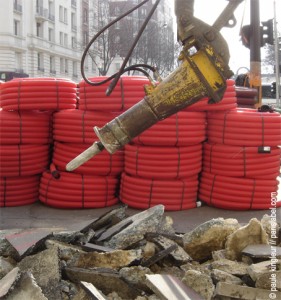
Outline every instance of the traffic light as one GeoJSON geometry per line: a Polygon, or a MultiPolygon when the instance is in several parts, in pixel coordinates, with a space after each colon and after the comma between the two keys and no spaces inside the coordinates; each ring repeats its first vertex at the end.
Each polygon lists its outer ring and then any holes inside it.
{"type": "Polygon", "coordinates": [[[269,44],[273,45],[274,43],[273,26],[273,19],[269,19],[268,21],[262,22],[261,33],[261,43],[263,47],[266,43],[269,44]]]}
{"type": "Polygon", "coordinates": [[[275,96],[276,94],[276,82],[272,82],[271,85],[271,92],[272,96],[275,96]]]}

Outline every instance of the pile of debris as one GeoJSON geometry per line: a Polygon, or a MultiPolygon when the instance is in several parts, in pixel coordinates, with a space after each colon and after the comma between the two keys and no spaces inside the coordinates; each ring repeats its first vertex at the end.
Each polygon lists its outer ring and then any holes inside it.
{"type": "Polygon", "coordinates": [[[78,232],[65,232],[43,229],[0,231],[0,299],[42,300],[47,299],[51,300],[70,299],[76,300],[97,299],[135,299],[139,300],[176,299],[281,299],[281,268],[280,225],[272,222],[271,216],[265,215],[260,221],[254,218],[245,226],[240,225],[236,219],[213,219],[204,223],[188,233],[176,233],[173,227],[173,220],[164,214],[164,205],[159,205],[129,217],[126,214],[126,206],[119,207],[108,212],[78,232]]]}

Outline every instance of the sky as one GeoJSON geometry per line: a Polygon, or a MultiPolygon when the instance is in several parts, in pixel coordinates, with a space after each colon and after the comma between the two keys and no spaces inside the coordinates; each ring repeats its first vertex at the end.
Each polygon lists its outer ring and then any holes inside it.
{"type": "MultiPolygon", "coordinates": [[[[231,58],[229,64],[234,74],[238,73],[245,72],[245,69],[239,69],[244,67],[249,68],[250,64],[250,50],[243,46],[240,40],[239,32],[242,25],[246,25],[250,23],[250,0],[245,0],[239,5],[234,14],[236,18],[237,22],[236,26],[233,28],[224,28],[221,32],[224,37],[228,43],[230,51],[231,58]]],[[[228,1],[224,0],[195,0],[194,11],[195,9],[195,17],[196,17],[209,24],[213,24],[216,19],[220,14],[226,5],[227,5],[228,1]]],[[[260,8],[260,21],[266,21],[269,19],[274,18],[274,0],[259,0],[260,8]]],[[[276,0],[276,10],[278,26],[278,29],[281,33],[281,0],[276,0]]],[[[264,52],[262,48],[262,57],[264,52]]]]}

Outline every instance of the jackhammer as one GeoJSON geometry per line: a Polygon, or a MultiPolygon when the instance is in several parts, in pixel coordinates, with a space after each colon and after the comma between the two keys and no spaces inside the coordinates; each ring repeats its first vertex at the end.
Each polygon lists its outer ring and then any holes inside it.
{"type": "MultiPolygon", "coordinates": [[[[226,88],[226,80],[233,75],[228,65],[229,61],[229,50],[226,42],[219,31],[224,27],[232,27],[237,23],[233,13],[237,7],[243,0],[230,0],[227,5],[213,25],[211,26],[194,17],[194,0],[175,0],[175,12],[177,20],[178,38],[184,46],[179,56],[180,64],[168,77],[162,80],[156,85],[152,84],[146,91],[146,96],[139,102],[101,128],[93,127],[99,140],[67,164],[66,170],[71,171],[77,168],[95,155],[106,149],[111,155],[144,131],[159,121],[164,119],[193,104],[204,97],[209,97],[209,104],[219,102],[222,98],[226,88]]],[[[146,21],[142,27],[118,73],[108,78],[111,82],[107,91],[109,95],[122,74],[130,69],[141,70],[141,65],[125,68],[126,64],[133,49],[150,18],[161,0],[157,0],[154,5],[146,21]]],[[[84,74],[83,67],[84,60],[91,43],[90,43],[82,55],[81,68],[82,75],[86,82],[92,85],[98,85],[102,84],[89,81],[84,74]]],[[[92,42],[103,32],[126,15],[123,15],[110,23],[93,38],[92,42]]],[[[129,13],[138,8],[149,0],[145,0],[127,13],[129,13]]]]}

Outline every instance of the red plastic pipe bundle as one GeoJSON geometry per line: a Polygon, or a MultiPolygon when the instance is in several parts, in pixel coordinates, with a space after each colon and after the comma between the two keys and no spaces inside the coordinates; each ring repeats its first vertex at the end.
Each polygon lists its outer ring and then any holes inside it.
{"type": "Polygon", "coordinates": [[[34,203],[38,200],[39,186],[39,175],[46,170],[49,164],[49,144],[51,141],[51,116],[48,112],[30,111],[26,112],[16,111],[6,111],[0,110],[0,121],[1,125],[0,132],[0,163],[1,167],[0,171],[1,193],[1,197],[0,206],[16,206],[34,203]]]}
{"type": "Polygon", "coordinates": [[[202,145],[200,144],[184,147],[155,147],[149,146],[129,145],[125,146],[125,172],[130,175],[150,179],[160,180],[161,179],[176,179],[189,177],[197,175],[201,171],[202,157],[202,145]]]}
{"type": "MultiPolygon", "coordinates": [[[[123,151],[119,151],[112,155],[107,152],[108,151],[103,151],[97,156],[89,160],[72,172],[86,175],[103,176],[116,176],[121,174],[124,168],[124,155],[123,151]]],[[[66,171],[66,167],[67,163],[91,146],[91,144],[85,144],[65,143],[55,142],[54,146],[53,155],[53,163],[59,171],[66,171]]]]}
{"type": "MultiPolygon", "coordinates": [[[[94,110],[114,112],[119,111],[124,111],[126,110],[144,98],[145,94],[144,85],[151,83],[146,77],[142,76],[122,76],[110,96],[106,96],[106,91],[110,83],[110,82],[104,84],[99,86],[92,86],[83,81],[79,82],[79,92],[80,94],[79,109],[84,110],[94,110]]],[[[95,77],[89,79],[93,82],[99,82],[109,77],[95,77]]]]}
{"type": "Polygon", "coordinates": [[[54,140],[61,142],[68,143],[92,143],[98,139],[93,129],[94,125],[95,126],[101,127],[118,115],[113,113],[108,112],[98,111],[69,110],[68,110],[65,110],[54,113],[53,118],[53,136],[54,140]]]}
{"type": "Polygon", "coordinates": [[[50,110],[54,111],[56,110],[76,108],[77,102],[77,86],[75,82],[66,79],[48,78],[21,78],[6,82],[1,85],[1,91],[0,106],[5,110],[50,110]]]}
{"type": "Polygon", "coordinates": [[[254,88],[236,86],[237,101],[238,107],[250,108],[254,108],[255,104],[257,103],[258,95],[258,90],[254,88]]]}
{"type": "Polygon", "coordinates": [[[12,207],[32,204],[38,199],[39,191],[39,186],[40,178],[39,174],[34,176],[9,177],[0,177],[0,207],[12,207]]]}
{"type": "Polygon", "coordinates": [[[0,144],[8,145],[25,144],[48,144],[52,142],[51,114],[45,112],[33,111],[27,111],[23,112],[17,111],[8,111],[0,110],[0,121],[1,125],[0,132],[0,144]]]}
{"type": "Polygon", "coordinates": [[[233,146],[218,144],[214,144],[204,143],[203,170],[206,172],[224,176],[237,177],[272,179],[276,179],[280,172],[280,165],[281,149],[277,147],[272,147],[271,151],[269,152],[260,151],[258,147],[233,146]]]}
{"type": "Polygon", "coordinates": [[[209,142],[214,143],[238,146],[272,146],[270,147],[281,145],[281,116],[279,113],[261,112],[255,110],[242,108],[225,112],[214,112],[208,113],[208,126],[207,133],[209,142]]]}
{"type": "Polygon", "coordinates": [[[145,209],[160,204],[165,205],[165,210],[175,211],[191,209],[196,207],[196,203],[198,183],[197,175],[189,178],[184,178],[176,180],[156,180],[131,176],[123,172],[121,183],[120,195],[122,202],[127,204],[128,206],[139,209],[145,209]]]}
{"type": "Polygon", "coordinates": [[[118,201],[116,194],[116,187],[118,183],[118,179],[114,177],[104,176],[90,176],[79,174],[59,172],[57,178],[49,171],[47,171],[42,174],[40,185],[40,193],[39,198],[41,202],[49,206],[60,208],[100,208],[115,205],[118,201]]]}
{"type": "MultiPolygon", "coordinates": [[[[248,210],[267,209],[271,208],[271,199],[272,195],[277,189],[278,185],[278,181],[274,179],[257,179],[229,177],[203,172],[200,181],[199,198],[210,206],[214,206],[219,208],[235,210],[248,210]]],[[[277,202],[277,207],[281,207],[281,201],[277,202]]]]}
{"type": "Polygon", "coordinates": [[[221,101],[217,103],[212,104],[208,104],[209,99],[205,97],[200,100],[194,104],[184,109],[184,110],[189,111],[225,111],[229,110],[234,109],[237,107],[237,98],[236,94],[235,81],[233,80],[227,80],[227,87],[223,97],[221,101]]]}
{"type": "Polygon", "coordinates": [[[181,111],[157,123],[141,134],[132,141],[137,144],[149,146],[181,146],[194,145],[198,144],[202,142],[206,139],[206,112],[195,112],[181,111]]]}

